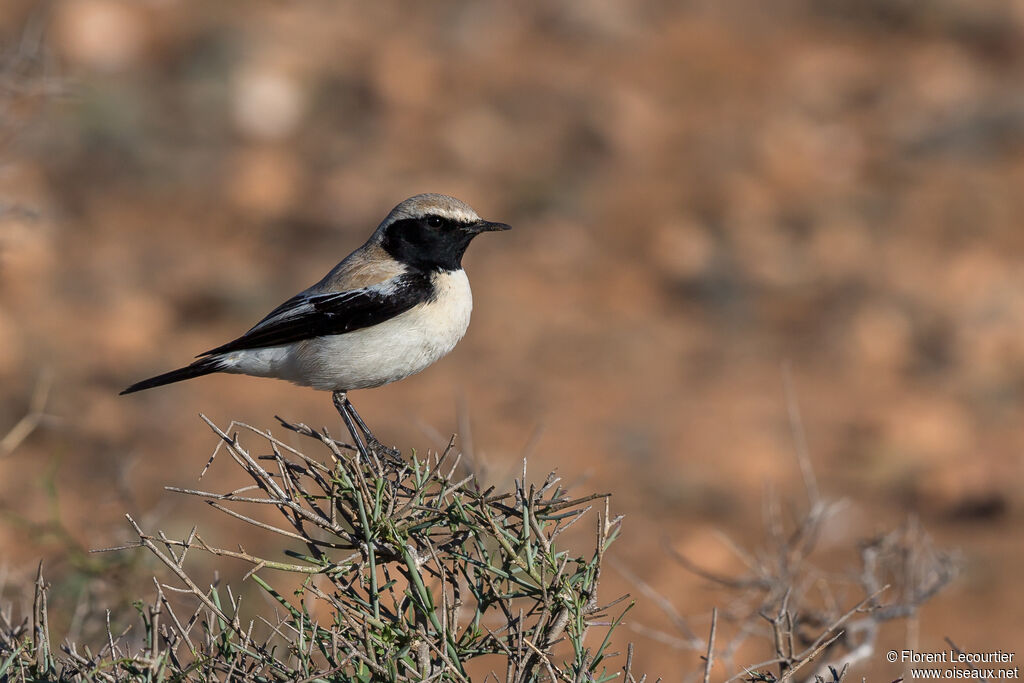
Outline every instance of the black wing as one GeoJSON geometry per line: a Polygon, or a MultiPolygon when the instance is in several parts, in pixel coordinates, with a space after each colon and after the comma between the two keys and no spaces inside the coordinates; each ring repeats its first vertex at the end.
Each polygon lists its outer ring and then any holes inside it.
{"type": "Polygon", "coordinates": [[[361,289],[323,294],[299,294],[278,307],[265,318],[241,337],[201,354],[207,356],[239,350],[279,346],[319,336],[342,334],[381,323],[431,299],[434,293],[428,276],[420,273],[407,273],[382,283],[361,289]]]}

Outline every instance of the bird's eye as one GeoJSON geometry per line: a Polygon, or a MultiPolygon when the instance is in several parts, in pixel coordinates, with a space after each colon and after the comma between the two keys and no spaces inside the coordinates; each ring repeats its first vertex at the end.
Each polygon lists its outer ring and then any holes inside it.
{"type": "Polygon", "coordinates": [[[440,217],[435,215],[431,215],[426,218],[427,225],[433,228],[439,228],[443,226],[444,220],[440,217]]]}

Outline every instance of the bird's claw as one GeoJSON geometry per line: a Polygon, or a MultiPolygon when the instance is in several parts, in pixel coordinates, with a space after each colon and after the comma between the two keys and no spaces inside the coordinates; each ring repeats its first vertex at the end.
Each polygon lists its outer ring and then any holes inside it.
{"type": "Polygon", "coordinates": [[[401,452],[398,448],[388,446],[379,441],[376,437],[371,435],[367,437],[366,442],[367,448],[375,453],[384,455],[394,460],[401,460],[401,452]]]}

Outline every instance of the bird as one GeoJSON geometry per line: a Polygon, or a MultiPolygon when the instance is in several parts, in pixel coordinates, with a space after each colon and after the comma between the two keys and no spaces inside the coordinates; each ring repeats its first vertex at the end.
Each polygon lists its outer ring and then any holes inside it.
{"type": "Polygon", "coordinates": [[[354,419],[368,446],[381,447],[348,398],[349,391],[379,387],[417,374],[453,350],[469,326],[473,296],[461,261],[470,242],[481,233],[511,229],[506,223],[484,220],[466,203],[448,195],[429,193],[412,196],[394,207],[364,244],[341,261],[318,282],[278,306],[242,336],[200,354],[190,365],[137,382],[119,393],[126,394],[219,372],[282,379],[303,386],[332,392],[333,403],[355,438],[354,419]]]}

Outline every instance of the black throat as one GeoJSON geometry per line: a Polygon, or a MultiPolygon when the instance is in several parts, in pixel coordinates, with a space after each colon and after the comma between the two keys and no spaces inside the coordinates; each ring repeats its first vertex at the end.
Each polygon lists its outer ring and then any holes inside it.
{"type": "Polygon", "coordinates": [[[386,227],[381,245],[386,252],[398,261],[412,268],[424,271],[453,271],[461,269],[461,260],[470,242],[475,234],[464,229],[462,225],[449,221],[438,227],[433,227],[427,224],[424,219],[409,218],[398,220],[386,227]]]}

